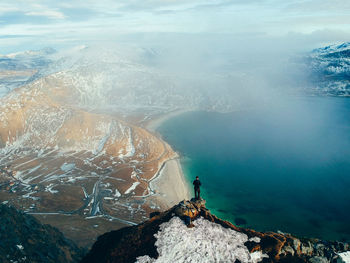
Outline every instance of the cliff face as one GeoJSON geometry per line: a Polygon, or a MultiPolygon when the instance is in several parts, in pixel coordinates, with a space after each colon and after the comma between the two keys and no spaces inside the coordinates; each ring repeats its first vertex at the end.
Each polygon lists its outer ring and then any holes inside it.
{"type": "Polygon", "coordinates": [[[15,208],[4,205],[0,205],[0,262],[6,263],[13,262],[50,263],[48,262],[57,263],[78,262],[83,255],[84,251],[76,246],[73,242],[65,238],[62,233],[55,228],[48,225],[41,225],[33,216],[27,215],[22,212],[17,211],[15,208]]]}
{"type": "Polygon", "coordinates": [[[349,262],[349,245],[338,242],[329,242],[313,239],[300,239],[288,234],[268,232],[263,233],[248,229],[240,228],[211,214],[201,202],[185,202],[153,217],[149,220],[137,226],[133,226],[110,232],[100,236],[90,251],[83,259],[81,263],[104,262],[137,262],[141,263],[152,262],[284,262],[288,263],[299,262],[349,262]],[[190,217],[193,222],[186,227],[184,222],[188,221],[190,217]],[[186,219],[182,222],[179,218],[186,219]]]}

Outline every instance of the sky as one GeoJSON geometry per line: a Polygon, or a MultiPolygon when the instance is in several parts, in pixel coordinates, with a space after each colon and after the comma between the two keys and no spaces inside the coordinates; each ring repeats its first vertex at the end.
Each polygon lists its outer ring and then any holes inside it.
{"type": "Polygon", "coordinates": [[[350,39],[350,1],[345,0],[195,0],[89,0],[0,0],[0,54],[29,49],[36,49],[48,46],[58,48],[73,45],[110,41],[159,41],[163,39],[172,39],[172,36],[198,36],[202,38],[229,37],[243,42],[269,39],[283,44],[287,43],[308,49],[319,45],[343,42],[350,39]]]}

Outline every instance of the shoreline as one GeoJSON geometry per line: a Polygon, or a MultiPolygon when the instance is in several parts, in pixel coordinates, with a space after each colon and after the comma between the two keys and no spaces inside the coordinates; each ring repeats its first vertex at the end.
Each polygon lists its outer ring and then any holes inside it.
{"type": "Polygon", "coordinates": [[[162,123],[172,118],[185,113],[190,112],[192,111],[190,110],[175,110],[170,112],[162,114],[158,117],[156,117],[153,119],[151,119],[144,124],[143,126],[149,131],[157,135],[160,135],[156,130],[162,123]]]}
{"type": "MultiPolygon", "coordinates": [[[[179,154],[174,151],[176,155],[175,158],[169,159],[164,162],[158,171],[155,177],[149,183],[149,187],[155,192],[150,198],[150,200],[155,202],[159,207],[163,209],[167,209],[177,204],[183,200],[190,200],[192,195],[190,186],[186,179],[181,166],[180,162],[180,158],[179,154]]],[[[152,119],[144,125],[144,129],[145,128],[156,136],[166,144],[172,149],[172,147],[163,139],[161,134],[155,130],[162,124],[162,123],[176,116],[180,115],[184,113],[189,112],[189,110],[177,110],[160,116],[157,118],[152,119]]]]}
{"type": "Polygon", "coordinates": [[[154,190],[154,194],[149,198],[153,201],[162,209],[167,209],[172,207],[178,203],[183,200],[187,200],[191,199],[191,194],[189,185],[185,178],[178,158],[166,160],[162,167],[158,172],[158,174],[153,180],[149,182],[149,187],[154,190]]]}

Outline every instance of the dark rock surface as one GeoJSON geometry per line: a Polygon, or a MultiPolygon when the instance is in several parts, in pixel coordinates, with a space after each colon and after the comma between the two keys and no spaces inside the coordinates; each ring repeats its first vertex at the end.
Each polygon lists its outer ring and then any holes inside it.
{"type": "Polygon", "coordinates": [[[110,263],[135,262],[137,257],[145,255],[148,255],[153,258],[158,258],[158,253],[155,245],[156,239],[153,235],[159,231],[159,226],[163,223],[168,221],[174,216],[175,207],[173,208],[153,217],[149,220],[139,225],[123,228],[119,230],[109,232],[99,237],[89,252],[81,262],[86,263],[108,262],[110,263]]]}
{"type": "Polygon", "coordinates": [[[65,238],[61,232],[55,228],[49,225],[43,225],[32,216],[26,214],[6,205],[0,205],[0,262],[4,263],[11,262],[15,262],[48,263],[53,262],[58,263],[79,262],[84,253],[84,251],[76,246],[73,242],[65,238]]]}

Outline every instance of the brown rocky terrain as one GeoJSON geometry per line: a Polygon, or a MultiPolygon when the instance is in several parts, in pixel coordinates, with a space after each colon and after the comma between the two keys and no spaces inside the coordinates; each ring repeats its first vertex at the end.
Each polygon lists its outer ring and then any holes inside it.
{"type": "MultiPolygon", "coordinates": [[[[112,222],[116,228],[139,223],[147,218],[148,213],[162,205],[149,198],[155,194],[155,189],[151,189],[149,183],[156,177],[166,161],[177,156],[169,145],[142,127],[132,124],[115,115],[87,110],[79,106],[82,100],[78,85],[71,79],[59,72],[36,80],[27,85],[13,91],[0,100],[0,201],[9,203],[30,214],[34,215],[43,222],[56,226],[81,245],[89,246],[97,236],[109,230],[112,222]]],[[[136,123],[145,116],[141,114],[131,122],[136,123]]]]}

